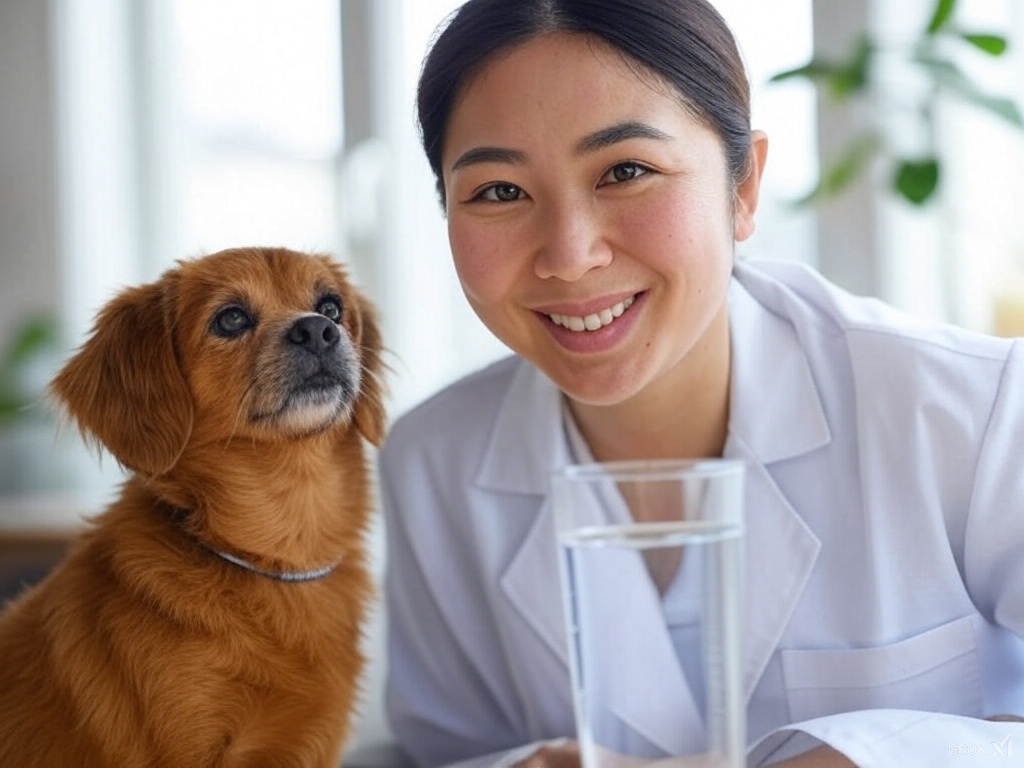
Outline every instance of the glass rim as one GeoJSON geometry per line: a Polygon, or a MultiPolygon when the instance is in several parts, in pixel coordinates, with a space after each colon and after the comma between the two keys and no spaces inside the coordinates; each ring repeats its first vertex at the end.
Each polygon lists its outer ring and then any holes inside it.
{"type": "Polygon", "coordinates": [[[576,480],[628,481],[641,479],[666,480],[694,478],[736,477],[742,475],[746,466],[745,462],[737,459],[715,458],[702,458],[698,459],[649,459],[575,463],[568,464],[554,471],[552,476],[557,479],[576,480]]]}

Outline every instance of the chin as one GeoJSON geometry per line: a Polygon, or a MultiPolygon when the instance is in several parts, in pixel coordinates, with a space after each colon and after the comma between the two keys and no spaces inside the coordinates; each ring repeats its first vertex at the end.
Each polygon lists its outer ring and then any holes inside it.
{"type": "Polygon", "coordinates": [[[570,400],[584,405],[596,407],[611,407],[623,404],[637,396],[643,390],[637,376],[623,376],[624,368],[621,367],[604,377],[597,377],[593,375],[581,376],[578,372],[572,375],[553,379],[558,387],[570,400]]]}

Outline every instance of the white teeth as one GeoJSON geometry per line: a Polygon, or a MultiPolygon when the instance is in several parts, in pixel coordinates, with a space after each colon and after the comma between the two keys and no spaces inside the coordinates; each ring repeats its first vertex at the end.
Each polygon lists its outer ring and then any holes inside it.
{"type": "Polygon", "coordinates": [[[555,323],[576,332],[597,330],[610,324],[616,318],[622,315],[624,311],[632,305],[635,297],[630,297],[616,304],[597,313],[588,315],[584,317],[555,314],[550,314],[549,318],[555,323]]]}

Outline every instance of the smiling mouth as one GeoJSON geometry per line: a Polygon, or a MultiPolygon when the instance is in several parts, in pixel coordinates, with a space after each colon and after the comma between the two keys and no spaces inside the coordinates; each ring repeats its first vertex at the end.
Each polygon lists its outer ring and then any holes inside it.
{"type": "Polygon", "coordinates": [[[589,332],[598,330],[610,324],[627,310],[633,303],[636,297],[632,296],[626,299],[600,311],[586,316],[576,316],[557,314],[548,314],[549,319],[554,323],[575,332],[589,332]]]}

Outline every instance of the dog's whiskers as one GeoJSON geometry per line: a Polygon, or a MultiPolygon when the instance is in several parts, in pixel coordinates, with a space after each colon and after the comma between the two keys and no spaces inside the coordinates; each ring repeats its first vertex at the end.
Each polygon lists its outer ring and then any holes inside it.
{"type": "Polygon", "coordinates": [[[250,405],[256,385],[256,381],[250,381],[246,386],[240,399],[241,406],[236,413],[234,422],[228,435],[225,442],[226,445],[233,441],[242,427],[245,426],[246,414],[250,412],[250,405]]]}
{"type": "Polygon", "coordinates": [[[384,399],[379,393],[383,391],[383,376],[377,372],[364,367],[361,371],[361,375],[364,379],[373,381],[378,386],[372,387],[368,387],[364,386],[365,382],[361,382],[359,396],[369,398],[376,405],[384,406],[384,399]]]}

